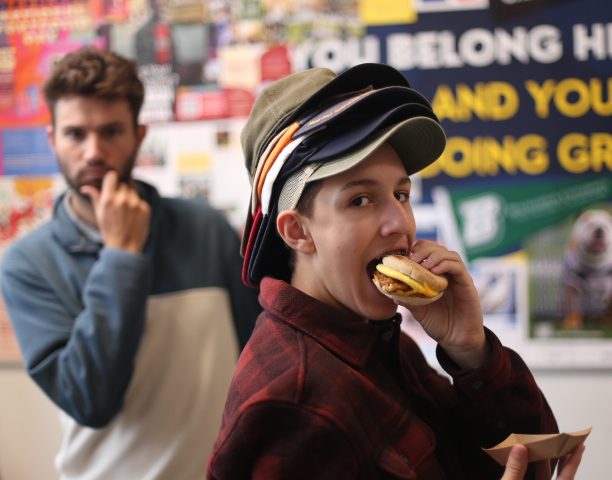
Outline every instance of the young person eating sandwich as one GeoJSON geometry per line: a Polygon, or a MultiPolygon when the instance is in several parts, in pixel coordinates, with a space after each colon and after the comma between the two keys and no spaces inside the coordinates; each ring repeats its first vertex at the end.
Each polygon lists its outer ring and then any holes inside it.
{"type": "MultiPolygon", "coordinates": [[[[411,87],[401,74],[385,64],[360,64],[339,75],[325,69],[313,69],[291,75],[268,86],[257,99],[241,137],[253,191],[243,242],[243,281],[260,289],[260,302],[264,309],[242,354],[227,399],[221,429],[208,465],[209,479],[470,479],[500,479],[505,471],[481,449],[494,445],[511,433],[556,433],[556,420],[527,366],[516,353],[502,346],[494,333],[484,327],[477,291],[461,257],[436,242],[415,239],[416,225],[410,203],[411,175],[438,159],[445,146],[445,135],[428,101],[411,87]],[[446,289],[435,301],[408,307],[427,333],[438,342],[437,357],[451,380],[430,368],[415,342],[400,330],[401,319],[395,301],[379,291],[373,280],[375,269],[387,256],[406,257],[449,281],[446,289]]],[[[531,464],[525,478],[534,478],[536,468],[552,468],[554,464],[531,464]]]]}

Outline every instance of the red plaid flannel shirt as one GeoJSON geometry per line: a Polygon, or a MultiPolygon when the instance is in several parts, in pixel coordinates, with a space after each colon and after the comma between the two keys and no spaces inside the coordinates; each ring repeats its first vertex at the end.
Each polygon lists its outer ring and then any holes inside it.
{"type": "Polygon", "coordinates": [[[400,316],[388,321],[367,323],[352,315],[328,307],[279,280],[265,278],[261,285],[260,301],[265,310],[259,317],[255,330],[241,356],[228,396],[220,433],[208,463],[208,478],[220,480],[258,479],[319,480],[399,478],[404,479],[500,479],[503,470],[480,449],[496,444],[512,432],[531,433],[557,432],[555,419],[527,367],[516,353],[503,347],[491,332],[486,333],[493,351],[487,364],[474,371],[462,371],[438,348],[439,362],[453,379],[452,383],[429,366],[416,344],[399,329],[400,316]]]}

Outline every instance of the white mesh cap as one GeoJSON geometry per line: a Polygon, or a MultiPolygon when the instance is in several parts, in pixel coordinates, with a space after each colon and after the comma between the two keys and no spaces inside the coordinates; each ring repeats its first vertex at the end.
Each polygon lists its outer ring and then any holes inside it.
{"type": "Polygon", "coordinates": [[[303,169],[299,170],[287,179],[279,196],[278,205],[278,212],[294,209],[299,201],[307,183],[311,180],[312,175],[323,163],[313,163],[311,164],[307,164],[303,169]]]}
{"type": "Polygon", "coordinates": [[[336,175],[348,170],[366,159],[387,141],[393,146],[404,165],[408,174],[412,175],[435,161],[443,152],[446,142],[445,134],[439,123],[429,117],[414,117],[405,120],[380,132],[369,142],[362,145],[337,159],[324,162],[307,164],[286,180],[278,199],[278,212],[295,209],[306,185],[311,182],[336,175]]]}

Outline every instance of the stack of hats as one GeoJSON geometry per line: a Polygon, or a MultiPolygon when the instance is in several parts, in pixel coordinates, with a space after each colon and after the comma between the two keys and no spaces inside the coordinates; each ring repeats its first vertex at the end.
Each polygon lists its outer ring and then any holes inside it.
{"type": "Polygon", "coordinates": [[[410,176],[439,158],[445,146],[445,134],[427,99],[411,88],[404,76],[392,67],[383,64],[365,63],[351,68],[337,76],[330,69],[316,68],[293,74],[271,84],[259,94],[241,136],[241,140],[252,188],[251,200],[242,242],[243,268],[242,277],[245,284],[256,287],[265,275],[289,281],[291,273],[290,252],[276,231],[276,219],[279,212],[295,208],[307,184],[348,170],[366,158],[385,142],[392,144],[410,176]]]}

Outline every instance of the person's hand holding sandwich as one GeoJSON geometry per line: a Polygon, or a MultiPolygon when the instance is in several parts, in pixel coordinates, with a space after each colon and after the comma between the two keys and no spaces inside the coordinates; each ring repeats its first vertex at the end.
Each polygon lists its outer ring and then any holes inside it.
{"type": "Polygon", "coordinates": [[[476,368],[482,365],[489,354],[483,324],[483,316],[477,291],[466,266],[458,254],[431,240],[420,240],[413,243],[409,257],[391,256],[383,258],[382,263],[386,268],[377,267],[374,282],[382,293],[393,298],[395,302],[409,309],[414,317],[422,326],[427,334],[438,343],[457,364],[464,368],[476,368]],[[394,275],[394,278],[412,276],[411,286],[403,294],[394,289],[392,294],[384,288],[386,274],[394,274],[389,270],[399,270],[402,275],[394,275]],[[420,284],[415,286],[414,280],[420,284]]]}
{"type": "MultiPolygon", "coordinates": [[[[398,304],[408,308],[427,334],[437,342],[458,365],[465,368],[477,368],[487,359],[488,351],[483,325],[483,316],[477,291],[466,266],[458,254],[433,241],[421,239],[413,244],[409,256],[391,255],[383,257],[377,266],[372,280],[381,293],[391,298],[398,304]]],[[[501,480],[524,480],[528,462],[527,446],[517,444],[511,451],[501,480]]],[[[573,480],[584,451],[584,445],[580,445],[560,460],[557,480],[573,480]]],[[[538,462],[536,480],[551,479],[549,462],[538,462]]]]}

